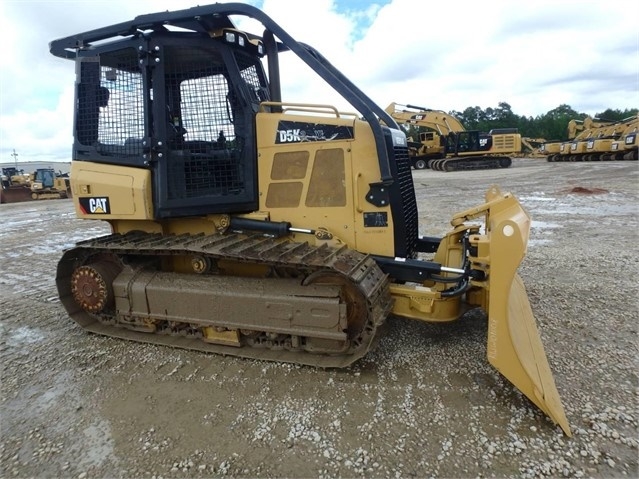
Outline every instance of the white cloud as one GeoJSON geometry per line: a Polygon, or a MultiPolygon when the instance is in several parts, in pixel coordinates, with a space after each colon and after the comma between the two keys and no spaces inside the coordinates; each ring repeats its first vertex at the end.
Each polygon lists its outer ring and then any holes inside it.
{"type": "Polygon", "coordinates": [[[638,3],[627,1],[616,4],[613,11],[605,2],[566,2],[544,1],[527,2],[497,1],[452,4],[448,2],[417,2],[409,0],[395,0],[380,11],[371,31],[355,48],[359,58],[365,58],[365,52],[375,51],[379,61],[361,69],[367,72],[360,79],[376,101],[386,104],[391,101],[411,102],[443,110],[461,110],[469,106],[490,107],[506,100],[516,114],[531,116],[542,114],[562,103],[567,103],[577,110],[593,114],[609,107],[622,109],[637,107],[639,102],[639,38],[637,34],[638,3]],[[398,98],[400,91],[407,98],[398,98]]]}
{"type": "MultiPolygon", "coordinates": [[[[390,102],[410,103],[448,111],[461,110],[469,106],[496,107],[500,101],[508,102],[517,115],[538,116],[564,103],[591,115],[608,108],[625,109],[639,107],[639,1],[621,0],[613,4],[592,0],[559,2],[546,0],[532,2],[499,0],[480,2],[426,2],[422,0],[380,0],[376,3],[347,0],[316,0],[307,3],[283,0],[254,1],[296,39],[314,47],[383,108],[390,102]]],[[[161,0],[57,1],[5,0],[0,6],[0,26],[6,39],[11,39],[0,58],[0,161],[11,161],[9,156],[14,147],[22,160],[68,159],[71,147],[74,69],[72,62],[53,57],[47,50],[52,39],[132,19],[137,15],[197,6],[198,2],[161,0]]],[[[333,104],[346,112],[354,109],[289,52],[281,56],[283,92],[285,101],[333,104]]],[[[243,21],[247,28],[255,22],[243,21]]]]}

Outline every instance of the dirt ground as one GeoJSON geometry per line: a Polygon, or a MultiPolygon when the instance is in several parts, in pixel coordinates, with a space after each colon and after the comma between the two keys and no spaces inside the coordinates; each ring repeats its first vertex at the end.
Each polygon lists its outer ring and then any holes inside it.
{"type": "Polygon", "coordinates": [[[102,222],[75,220],[71,199],[0,205],[0,324],[1,398],[0,477],[148,478],[217,477],[638,477],[638,286],[639,268],[638,241],[639,169],[636,162],[582,163],[547,163],[542,160],[518,159],[509,170],[446,173],[423,170],[414,172],[422,234],[439,235],[447,231],[451,214],[482,203],[485,191],[494,183],[518,197],[533,219],[527,256],[520,269],[574,437],[568,438],[488,364],[486,357],[487,323],[471,316],[450,325],[435,326],[392,317],[376,350],[347,370],[334,371],[239,359],[116,340],[85,333],[69,319],[58,300],[54,282],[56,263],[64,250],[80,240],[108,233],[102,222]]]}

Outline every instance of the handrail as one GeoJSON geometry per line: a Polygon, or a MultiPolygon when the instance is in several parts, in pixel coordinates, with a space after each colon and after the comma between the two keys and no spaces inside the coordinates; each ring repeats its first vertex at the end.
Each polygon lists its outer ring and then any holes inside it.
{"type": "Polygon", "coordinates": [[[295,111],[311,113],[320,113],[327,114],[334,113],[336,118],[342,118],[342,116],[348,116],[357,117],[358,115],[353,112],[341,112],[335,107],[331,105],[319,104],[311,104],[288,102],[280,102],[266,101],[261,103],[260,104],[258,112],[267,112],[265,107],[283,107],[284,112],[291,111],[295,111]],[[331,110],[329,111],[319,111],[321,110],[331,110]]]}

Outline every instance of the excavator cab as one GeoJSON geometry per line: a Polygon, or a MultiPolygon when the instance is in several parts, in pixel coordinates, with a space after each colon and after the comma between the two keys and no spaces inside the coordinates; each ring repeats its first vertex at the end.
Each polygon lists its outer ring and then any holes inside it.
{"type": "MultiPolygon", "coordinates": [[[[139,16],[134,20],[52,41],[51,53],[76,61],[76,108],[71,180],[77,217],[109,221],[113,234],[80,243],[64,253],[58,265],[56,281],[60,298],[69,315],[88,331],[128,339],[246,357],[326,367],[346,367],[368,352],[382,323],[392,314],[429,322],[455,321],[471,308],[481,307],[489,314],[488,361],[570,434],[523,285],[515,272],[526,251],[530,219],[513,195],[491,188],[483,205],[454,216],[451,232],[442,238],[419,236],[417,206],[406,137],[390,114],[378,106],[312,47],[296,41],[269,17],[249,4],[225,3],[139,16]],[[292,51],[351,104],[358,113],[345,113],[329,105],[283,102],[280,84],[279,54],[292,51]],[[238,30],[229,17],[239,14],[261,22],[265,33],[261,37],[238,30]]],[[[468,147],[481,147],[481,137],[467,134],[468,147]]]]}
{"type": "Polygon", "coordinates": [[[446,154],[460,155],[490,150],[492,144],[492,140],[491,136],[477,131],[464,131],[460,132],[451,132],[446,138],[446,154]]]}

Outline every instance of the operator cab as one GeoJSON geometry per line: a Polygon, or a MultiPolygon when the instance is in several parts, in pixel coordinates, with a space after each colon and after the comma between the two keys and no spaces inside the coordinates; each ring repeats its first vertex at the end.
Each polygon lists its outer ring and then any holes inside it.
{"type": "Polygon", "coordinates": [[[34,182],[37,182],[41,184],[43,188],[54,188],[55,172],[53,169],[37,169],[34,174],[34,182]]]}
{"type": "Polygon", "coordinates": [[[446,138],[446,153],[456,155],[474,152],[489,151],[492,146],[492,137],[488,134],[477,131],[463,131],[461,132],[451,132],[446,138]]]}
{"type": "Polygon", "coordinates": [[[254,115],[260,103],[269,99],[266,77],[260,59],[263,54],[263,44],[234,29],[219,29],[212,37],[208,33],[159,31],[146,32],[77,52],[77,95],[74,137],[74,159],[152,169],[155,216],[159,218],[255,210],[258,206],[254,115]]]}

